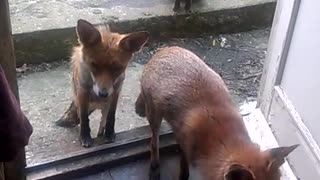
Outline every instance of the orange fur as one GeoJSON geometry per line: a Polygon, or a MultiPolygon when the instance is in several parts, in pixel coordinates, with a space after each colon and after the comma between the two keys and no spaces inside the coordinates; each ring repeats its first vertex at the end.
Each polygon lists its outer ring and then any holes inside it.
{"type": "Polygon", "coordinates": [[[80,46],[74,47],[71,59],[72,71],[72,82],[74,97],[73,101],[68,109],[56,125],[68,127],[76,125],[80,123],[80,139],[83,147],[87,147],[91,146],[93,141],[90,135],[89,116],[91,112],[97,109],[101,109],[102,115],[98,136],[105,134],[108,142],[113,142],[115,137],[114,129],[115,113],[119,96],[125,76],[125,71],[133,54],[141,49],[149,38],[149,32],[141,32],[122,34],[111,32],[108,27],[101,26],[96,27],[84,20],[79,20],[77,26],[77,33],[80,46]]]}
{"type": "Polygon", "coordinates": [[[279,168],[282,164],[286,156],[298,146],[276,148],[265,151],[261,151],[258,146],[251,141],[238,109],[234,103],[226,86],[221,77],[204,63],[201,59],[191,52],[182,48],[176,47],[167,47],[159,50],[145,66],[141,80],[141,92],[136,102],[136,110],[137,114],[147,117],[152,131],[151,148],[151,156],[150,179],[154,180],[158,180],[160,176],[158,169],[159,168],[158,133],[162,119],[165,119],[171,126],[182,151],[180,179],[187,179],[189,176],[197,179],[208,180],[280,180],[279,168]]]}

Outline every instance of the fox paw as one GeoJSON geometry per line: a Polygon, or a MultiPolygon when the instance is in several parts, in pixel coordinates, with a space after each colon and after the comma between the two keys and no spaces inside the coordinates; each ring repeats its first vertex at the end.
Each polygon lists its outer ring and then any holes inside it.
{"type": "Polygon", "coordinates": [[[82,136],[80,139],[81,144],[82,146],[87,148],[92,146],[94,141],[93,140],[90,136],[82,136]]]}

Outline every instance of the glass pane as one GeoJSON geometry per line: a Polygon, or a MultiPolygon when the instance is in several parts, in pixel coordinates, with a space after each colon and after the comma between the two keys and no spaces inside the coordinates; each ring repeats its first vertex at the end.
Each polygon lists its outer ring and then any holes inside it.
{"type": "MultiPolygon", "coordinates": [[[[140,90],[139,81],[144,65],[156,51],[159,48],[169,46],[181,46],[195,53],[223,77],[236,102],[240,103],[249,98],[256,98],[258,86],[262,71],[269,33],[269,28],[264,28],[270,25],[272,14],[262,27],[256,21],[252,22],[245,15],[238,17],[258,26],[257,30],[251,30],[251,25],[234,30],[232,29],[239,19],[227,16],[210,23],[216,24],[219,20],[225,20],[224,25],[226,29],[217,30],[209,25],[202,29],[201,21],[193,20],[193,16],[187,15],[181,19],[172,13],[173,2],[166,0],[141,0],[135,1],[125,0],[117,1],[113,0],[107,1],[68,0],[63,1],[50,0],[45,1],[11,0],[12,24],[15,42],[16,54],[18,65],[18,79],[21,107],[35,128],[26,152],[28,166],[58,159],[70,153],[82,150],[79,140],[79,126],[71,128],[56,127],[55,122],[60,118],[70,105],[72,97],[70,59],[72,46],[77,45],[75,37],[75,28],[77,20],[81,18],[87,19],[94,24],[113,20],[125,23],[115,25],[115,29],[128,32],[131,27],[132,32],[144,29],[159,35],[153,36],[148,44],[138,53],[132,59],[126,71],[126,77],[118,103],[115,128],[116,132],[121,132],[147,125],[147,121],[135,114],[134,105],[140,90]],[[192,21],[189,25],[190,29],[178,23],[192,21]],[[161,33],[157,28],[158,23],[169,27],[161,27],[161,33]],[[148,23],[135,20],[139,18],[148,19],[148,23]],[[156,22],[151,22],[150,18],[155,18],[156,22]],[[242,28],[247,30],[241,33],[242,28]],[[218,30],[222,34],[216,34],[218,30]],[[228,22],[230,19],[234,24],[228,22]]],[[[194,8],[203,13],[211,12],[212,16],[203,15],[208,21],[216,12],[217,8],[232,10],[236,5],[240,7],[241,2],[233,0],[229,3],[215,1],[214,6],[210,1],[206,1],[202,4],[195,3],[194,8]]],[[[90,117],[91,134],[94,139],[97,135],[101,115],[100,111],[94,111],[90,117]]],[[[273,9],[263,5],[261,13],[273,9]]],[[[262,0],[256,3],[263,4],[269,0],[262,0]]]]}

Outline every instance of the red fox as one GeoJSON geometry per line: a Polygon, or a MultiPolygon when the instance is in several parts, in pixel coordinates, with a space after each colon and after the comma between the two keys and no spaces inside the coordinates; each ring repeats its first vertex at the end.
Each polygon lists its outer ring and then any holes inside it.
{"type": "Polygon", "coordinates": [[[149,176],[150,180],[159,180],[160,176],[159,165],[159,139],[158,135],[161,122],[163,118],[170,124],[182,151],[180,165],[180,180],[190,179],[203,180],[280,180],[280,173],[279,168],[285,161],[285,157],[295,149],[298,145],[274,148],[265,151],[261,151],[258,145],[252,142],[249,136],[238,109],[232,100],[228,90],[224,82],[219,75],[210,68],[197,56],[193,53],[185,49],[178,47],[167,47],[159,50],[155,53],[149,62],[145,65],[141,79],[141,91],[136,101],[136,113],[141,116],[146,117],[149,122],[152,131],[151,146],[151,160],[149,176]]]}
{"type": "Polygon", "coordinates": [[[141,49],[145,45],[149,38],[149,33],[144,31],[126,34],[120,34],[111,32],[107,26],[94,27],[92,24],[84,20],[80,19],[77,23],[76,31],[80,45],[74,48],[71,59],[72,71],[72,84],[74,96],[72,103],[61,119],[56,122],[57,125],[67,127],[74,126],[80,123],[80,139],[82,146],[89,147],[93,144],[93,140],[90,135],[89,118],[90,113],[97,109],[101,109],[102,115],[98,136],[105,135],[107,142],[113,142],[115,138],[114,124],[115,122],[115,116],[119,94],[121,90],[123,82],[125,78],[125,71],[130,60],[133,54],[141,49]]]}

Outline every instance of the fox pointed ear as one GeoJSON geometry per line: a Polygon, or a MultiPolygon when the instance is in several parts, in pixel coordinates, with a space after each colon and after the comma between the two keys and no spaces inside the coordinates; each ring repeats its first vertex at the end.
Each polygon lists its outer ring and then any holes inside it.
{"type": "Polygon", "coordinates": [[[145,31],[141,31],[141,32],[130,33],[126,35],[120,40],[119,45],[122,49],[128,51],[132,53],[139,51],[145,45],[149,39],[150,35],[149,32],[145,31]]]}
{"type": "Polygon", "coordinates": [[[300,145],[296,144],[296,145],[280,147],[270,149],[265,151],[267,154],[269,159],[267,167],[268,170],[274,169],[278,169],[285,161],[285,158],[300,145]]]}
{"type": "Polygon", "coordinates": [[[224,176],[224,180],[254,180],[256,179],[252,171],[249,169],[240,164],[234,164],[230,166],[227,172],[226,172],[224,176]]]}
{"type": "Polygon", "coordinates": [[[85,46],[92,46],[100,42],[101,40],[101,36],[98,30],[90,23],[82,19],[79,19],[77,23],[77,27],[76,29],[78,38],[81,44],[82,44],[85,46]]]}

